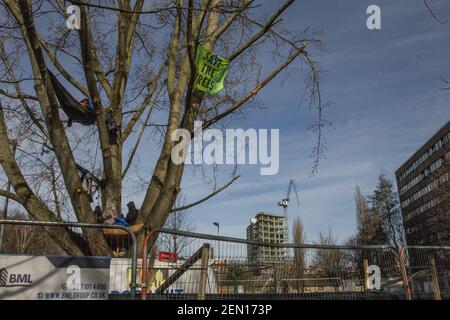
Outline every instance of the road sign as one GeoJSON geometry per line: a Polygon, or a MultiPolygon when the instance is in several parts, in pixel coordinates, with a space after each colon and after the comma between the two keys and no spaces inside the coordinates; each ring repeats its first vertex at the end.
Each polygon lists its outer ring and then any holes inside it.
{"type": "Polygon", "coordinates": [[[167,262],[176,263],[177,261],[177,254],[174,252],[165,252],[162,251],[158,252],[158,260],[162,262],[167,262]]]}

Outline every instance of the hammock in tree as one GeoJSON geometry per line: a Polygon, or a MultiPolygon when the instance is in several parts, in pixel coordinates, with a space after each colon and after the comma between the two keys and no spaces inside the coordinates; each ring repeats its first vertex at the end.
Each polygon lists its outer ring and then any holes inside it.
{"type": "Polygon", "coordinates": [[[83,99],[81,102],[78,102],[58,80],[51,71],[47,70],[50,77],[54,91],[63,111],[65,112],[69,119],[68,122],[68,126],[70,127],[73,121],[79,123],[83,125],[94,125],[96,121],[96,116],[95,112],[92,107],[88,98],[83,99]]]}

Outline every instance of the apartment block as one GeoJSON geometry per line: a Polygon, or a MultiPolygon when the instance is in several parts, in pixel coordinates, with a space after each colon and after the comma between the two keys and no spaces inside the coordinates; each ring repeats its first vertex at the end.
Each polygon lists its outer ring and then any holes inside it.
{"type": "Polygon", "coordinates": [[[450,239],[443,239],[448,236],[449,232],[442,231],[442,227],[436,228],[441,221],[442,216],[435,213],[443,210],[435,210],[442,202],[437,195],[436,191],[436,187],[439,181],[443,182],[447,180],[450,172],[442,173],[440,169],[446,161],[450,161],[450,121],[440,129],[421,147],[396,171],[396,178],[407,243],[410,245],[420,245],[439,244],[450,239]],[[437,228],[441,230],[437,232],[437,228]]]}

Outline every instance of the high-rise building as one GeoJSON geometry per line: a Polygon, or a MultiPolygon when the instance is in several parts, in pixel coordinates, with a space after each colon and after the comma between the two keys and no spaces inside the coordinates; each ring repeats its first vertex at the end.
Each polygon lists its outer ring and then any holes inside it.
{"type": "MultiPolygon", "coordinates": [[[[250,223],[247,228],[247,240],[270,243],[277,243],[279,244],[286,243],[287,237],[284,217],[267,213],[261,212],[251,219],[250,223]]],[[[248,254],[248,258],[251,263],[272,262],[279,261],[284,258],[286,248],[273,247],[254,245],[248,245],[247,248],[248,254]]]]}
{"type": "Polygon", "coordinates": [[[437,244],[442,243],[444,234],[449,232],[438,232],[436,226],[440,223],[441,215],[435,214],[441,210],[435,210],[443,203],[435,190],[439,179],[442,181],[448,179],[449,173],[441,173],[444,162],[450,161],[450,121],[439,130],[396,171],[396,178],[407,243],[410,245],[437,244]]]}

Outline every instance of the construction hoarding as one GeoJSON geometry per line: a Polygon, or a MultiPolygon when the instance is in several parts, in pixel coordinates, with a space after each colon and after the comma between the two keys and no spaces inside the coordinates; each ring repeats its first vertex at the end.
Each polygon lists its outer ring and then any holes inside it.
{"type": "Polygon", "coordinates": [[[110,270],[110,258],[104,257],[85,257],[51,256],[11,255],[0,255],[0,300],[5,299],[60,300],[102,300],[108,298],[108,294],[110,270]]]}

